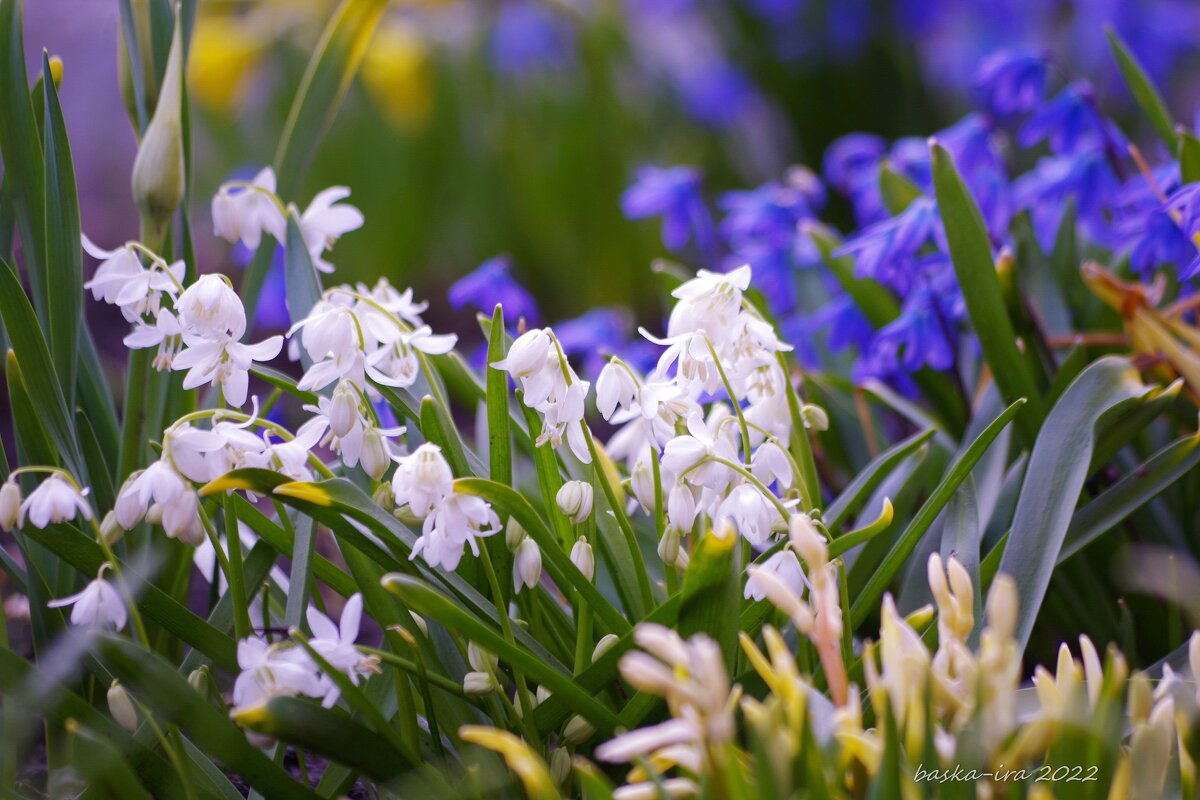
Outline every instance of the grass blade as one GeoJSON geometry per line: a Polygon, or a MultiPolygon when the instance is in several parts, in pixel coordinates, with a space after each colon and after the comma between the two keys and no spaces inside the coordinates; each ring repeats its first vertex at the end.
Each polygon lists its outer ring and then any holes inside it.
{"type": "Polygon", "coordinates": [[[1157,134],[1170,149],[1174,150],[1178,144],[1174,125],[1165,102],[1147,75],[1143,66],[1111,26],[1106,26],[1106,33],[1110,47],[1125,82],[1138,105],[1149,120],[1157,134]]]}

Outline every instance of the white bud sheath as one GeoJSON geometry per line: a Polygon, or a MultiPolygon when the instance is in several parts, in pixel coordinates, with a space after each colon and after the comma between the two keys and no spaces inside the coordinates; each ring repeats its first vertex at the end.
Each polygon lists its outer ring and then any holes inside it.
{"type": "Polygon", "coordinates": [[[13,480],[7,480],[0,489],[0,527],[5,531],[11,531],[17,522],[22,501],[22,495],[19,487],[13,480]]]}
{"type": "Polygon", "coordinates": [[[362,450],[360,454],[360,462],[364,470],[372,479],[377,480],[382,478],[391,463],[387,442],[382,433],[377,428],[370,428],[364,434],[362,450]]]}
{"type": "Polygon", "coordinates": [[[570,554],[570,561],[576,566],[589,582],[593,580],[595,571],[595,559],[593,549],[584,536],[575,542],[570,554]]]}
{"type": "Polygon", "coordinates": [[[513,565],[514,591],[520,591],[521,584],[530,589],[536,586],[541,577],[542,567],[541,550],[533,539],[527,537],[521,543],[515,552],[513,565]]]}
{"type": "Polygon", "coordinates": [[[107,693],[107,700],[110,712],[114,720],[122,727],[131,733],[137,732],[138,724],[138,718],[137,713],[128,694],[118,681],[114,680],[107,693]]]}
{"type": "Polygon", "coordinates": [[[593,490],[590,484],[576,480],[572,480],[563,484],[556,496],[556,502],[562,512],[571,519],[574,524],[581,524],[591,513],[593,502],[593,490]]]}

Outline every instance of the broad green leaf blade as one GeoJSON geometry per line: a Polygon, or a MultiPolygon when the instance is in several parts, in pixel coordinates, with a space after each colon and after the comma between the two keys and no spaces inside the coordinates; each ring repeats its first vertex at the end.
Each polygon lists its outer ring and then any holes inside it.
{"type": "Polygon", "coordinates": [[[185,679],[157,655],[150,653],[130,640],[111,634],[99,634],[96,639],[96,647],[101,660],[139,700],[158,712],[160,719],[179,725],[200,748],[246,779],[249,784],[274,800],[312,800],[319,797],[306,787],[296,782],[277,764],[248,742],[245,736],[232,722],[189,686],[185,679]]]}
{"type": "Polygon", "coordinates": [[[16,216],[37,317],[42,320],[48,320],[47,283],[45,271],[45,191],[43,158],[35,112],[28,81],[22,30],[22,0],[0,0],[0,151],[5,167],[5,185],[11,187],[16,201],[16,216]]]}
{"type": "Polygon", "coordinates": [[[1023,397],[1027,405],[1017,419],[1017,426],[1027,441],[1032,442],[1045,415],[1040,395],[1036,387],[1028,358],[1020,352],[996,271],[989,237],[980,211],[949,154],[941,145],[933,143],[931,147],[934,179],[939,207],[954,268],[972,325],[978,337],[984,357],[990,368],[1005,403],[1010,405],[1023,397]]]}
{"type": "Polygon", "coordinates": [[[1136,510],[1173,485],[1200,463],[1200,434],[1194,434],[1176,441],[1158,451],[1148,460],[1075,513],[1068,528],[1057,561],[1061,563],[1116,526],[1136,510]]]}
{"type": "Polygon", "coordinates": [[[392,573],[383,578],[384,587],[399,596],[418,613],[439,621],[449,629],[457,631],[468,639],[474,641],[555,694],[561,694],[569,706],[603,732],[609,732],[621,722],[616,715],[590,693],[579,687],[569,674],[556,668],[535,656],[523,647],[511,645],[496,629],[479,621],[425,582],[411,576],[392,573]]]}
{"type": "Polygon", "coordinates": [[[686,638],[696,633],[705,633],[718,643],[725,658],[726,668],[732,672],[738,645],[740,595],[741,584],[736,569],[736,551],[741,539],[731,528],[722,535],[709,529],[701,539],[693,552],[683,583],[678,626],[679,633],[686,638]]]}
{"type": "Polygon", "coordinates": [[[1094,362],[1069,387],[1049,415],[1031,453],[1024,483],[999,569],[1015,580],[1021,604],[1017,634],[1022,651],[1028,641],[1089,469],[1097,425],[1106,412],[1119,408],[1123,402],[1143,396],[1148,389],[1140,380],[1137,371],[1123,358],[1109,356],[1094,362]]]}
{"type": "Polygon", "coordinates": [[[1177,145],[1175,127],[1165,102],[1147,75],[1143,66],[1111,26],[1106,26],[1106,33],[1109,44],[1125,82],[1138,105],[1146,115],[1159,137],[1173,151],[1177,145]]]}
{"type": "Polygon", "coordinates": [[[1006,408],[956,460],[930,497],[922,506],[856,598],[852,607],[852,627],[856,628],[877,608],[880,599],[893,578],[905,564],[913,551],[961,484],[994,441],[1020,411],[1025,401],[1019,399],[1006,408]]]}
{"type": "Polygon", "coordinates": [[[68,414],[66,402],[50,352],[34,311],[14,271],[7,263],[0,261],[0,312],[9,333],[12,348],[21,366],[30,398],[38,409],[47,431],[63,458],[65,464],[77,477],[86,480],[82,459],[74,434],[71,418],[68,414]]]}
{"type": "MultiPolygon", "coordinates": [[[[83,316],[83,275],[80,216],[75,177],[67,131],[54,80],[43,80],[45,113],[44,127],[45,269],[47,284],[53,290],[48,292],[48,313],[50,346],[53,360],[70,409],[74,406],[80,323],[83,316]]],[[[51,75],[49,56],[43,53],[43,75],[51,75]]]]}
{"type": "Polygon", "coordinates": [[[249,729],[293,744],[307,751],[319,754],[339,763],[344,764],[377,780],[386,781],[399,776],[406,769],[406,762],[399,752],[374,732],[343,714],[322,708],[314,702],[296,698],[278,697],[261,706],[238,715],[238,722],[249,729]]]}

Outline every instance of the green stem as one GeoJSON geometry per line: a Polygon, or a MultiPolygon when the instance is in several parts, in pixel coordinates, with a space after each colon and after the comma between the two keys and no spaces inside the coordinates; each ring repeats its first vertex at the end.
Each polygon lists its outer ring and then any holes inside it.
{"type": "MultiPolygon", "coordinates": [[[[480,547],[480,557],[494,600],[502,634],[507,642],[513,647],[517,647],[508,615],[507,606],[487,548],[480,547]]],[[[522,726],[525,730],[527,739],[532,746],[537,740],[536,733],[532,725],[532,712],[534,707],[522,672],[510,664],[512,669],[522,713],[520,715],[522,726]]]]}

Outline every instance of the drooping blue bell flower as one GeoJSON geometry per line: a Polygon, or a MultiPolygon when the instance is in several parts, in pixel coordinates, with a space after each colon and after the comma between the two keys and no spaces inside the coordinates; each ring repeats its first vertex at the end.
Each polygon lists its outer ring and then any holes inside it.
{"type": "Polygon", "coordinates": [[[448,292],[448,300],[455,309],[471,307],[490,315],[496,304],[503,304],[506,321],[513,323],[521,317],[536,325],[540,318],[536,302],[532,296],[511,274],[511,258],[505,254],[486,261],[475,270],[452,284],[448,292]]]}

